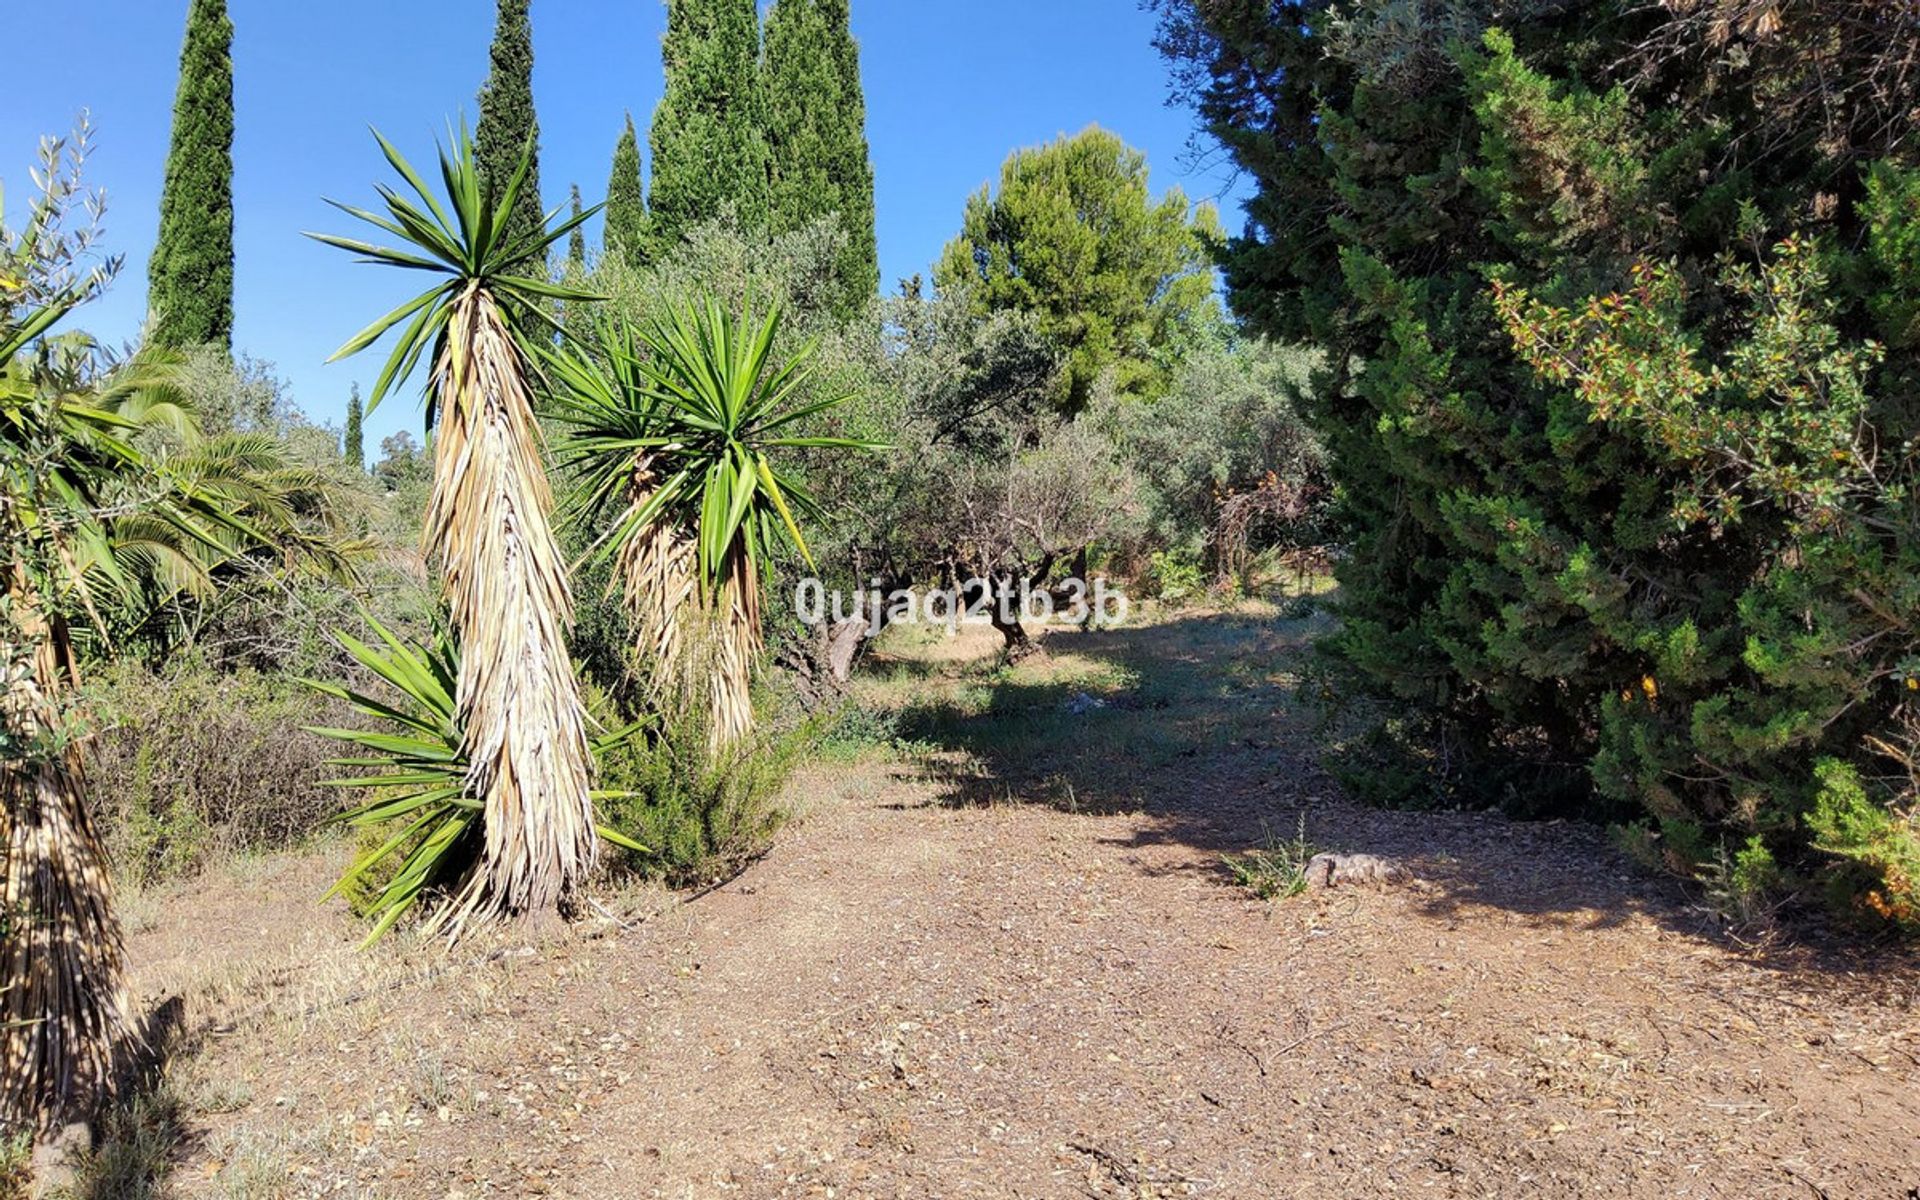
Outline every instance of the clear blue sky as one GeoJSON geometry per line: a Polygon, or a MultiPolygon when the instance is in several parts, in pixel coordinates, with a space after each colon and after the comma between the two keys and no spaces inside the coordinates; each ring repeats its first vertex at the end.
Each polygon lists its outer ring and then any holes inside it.
{"type": "MultiPolygon", "coordinates": [[[[300,236],[305,228],[345,233],[351,221],[320,202],[323,195],[368,205],[386,168],[365,129],[374,124],[418,162],[450,117],[473,114],[492,29],[494,0],[229,0],[236,31],[236,349],[273,363],[300,405],[318,421],[339,422],[351,381],[369,382],[379,367],[373,352],[329,367],[322,360],[363,324],[407,294],[404,273],[367,266],[300,236]]],[[[1098,122],[1147,152],[1156,191],[1179,184],[1194,198],[1219,197],[1230,229],[1239,226],[1232,180],[1223,167],[1192,168],[1187,151],[1191,114],[1164,106],[1168,76],[1150,43],[1154,20],[1131,0],[853,0],[853,24],[861,45],[884,285],[925,268],[956,230],[965,196],[993,178],[1008,151],[1098,122]]],[[[89,109],[98,134],[88,180],[108,190],[107,242],[127,266],[110,295],[86,309],[81,324],[114,342],[132,336],[145,312],[145,264],[153,238],[187,0],[92,0],[61,12],[54,51],[26,54],[34,86],[14,89],[0,112],[0,180],[7,184],[8,215],[17,218],[38,136],[67,131],[80,109],[89,109]]],[[[661,0],[535,0],[536,101],[542,129],[541,173],[548,206],[561,203],[575,180],[592,203],[602,197],[624,111],[632,110],[642,138],[662,87],[658,45],[666,13],[661,0]]],[[[395,428],[420,429],[419,409],[405,395],[391,400],[368,422],[368,451],[395,428]]]]}

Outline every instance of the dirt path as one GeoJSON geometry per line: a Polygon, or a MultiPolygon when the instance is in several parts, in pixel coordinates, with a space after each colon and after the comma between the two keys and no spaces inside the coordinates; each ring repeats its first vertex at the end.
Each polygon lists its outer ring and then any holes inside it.
{"type": "Polygon", "coordinates": [[[718,891],[685,905],[655,894],[624,898],[651,920],[479,961],[347,950],[351,923],[310,903],[333,864],[320,857],[256,865],[246,877],[145,904],[134,948],[147,994],[184,993],[175,1066],[144,1124],[176,1139],[164,1190],[183,1195],[835,1197],[1489,1196],[1908,1197],[1920,1182],[1920,974],[1909,960],[1863,964],[1802,949],[1752,957],[1713,937],[1679,893],[1637,874],[1592,830],[1476,816],[1384,813],[1349,805],[1318,771],[1290,673],[1316,622],[1245,612],[1051,640],[1047,659],[1006,676],[990,670],[983,641],[900,645],[869,686],[868,704],[896,712],[903,748],[810,767],[794,785],[805,812],[767,858],[718,891]],[[1402,856],[1419,883],[1260,902],[1230,882],[1219,858],[1301,828],[1319,846],[1402,856]]]}

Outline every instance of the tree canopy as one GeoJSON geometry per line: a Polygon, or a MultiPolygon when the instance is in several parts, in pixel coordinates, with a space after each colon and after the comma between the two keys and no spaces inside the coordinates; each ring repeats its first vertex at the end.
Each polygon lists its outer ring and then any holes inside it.
{"type": "Polygon", "coordinates": [[[964,292],[979,311],[1012,310],[1035,314],[1042,330],[1068,355],[1057,406],[1069,413],[1085,408],[1101,375],[1111,371],[1115,391],[1128,395],[1152,395],[1165,388],[1165,352],[1196,324],[1213,324],[1219,316],[1208,247],[1217,234],[1217,215],[1210,204],[1193,209],[1177,187],[1156,201],[1149,194],[1146,158],[1111,132],[1095,127],[1041,146],[1016,151],[1003,164],[997,193],[986,186],[967,200],[961,234],[946,246],[934,275],[940,290],[964,292]]]}
{"type": "Polygon", "coordinates": [[[759,69],[760,51],[759,20],[755,0],[667,0],[667,28],[661,46],[666,85],[651,126],[651,188],[648,200],[651,240],[658,245],[676,244],[692,225],[718,218],[723,208],[731,207],[743,228],[765,229],[768,216],[768,154],[765,112],[759,69]]]}
{"type": "Polygon", "coordinates": [[[765,30],[764,87],[770,155],[770,217],[772,234],[789,233],[832,214],[847,238],[835,267],[840,294],[834,307],[845,313],[857,310],[871,302],[880,284],[874,221],[873,175],[865,132],[865,101],[860,76],[858,47],[850,32],[848,0],[777,0],[768,11],[765,30]]]}
{"type": "Polygon", "coordinates": [[[480,117],[474,132],[477,162],[483,187],[503,191],[531,143],[534,148],[525,182],[517,196],[508,238],[514,241],[535,235],[544,225],[538,162],[539,127],[534,103],[532,81],[534,59],[529,0],[498,0],[495,32],[490,51],[490,72],[479,96],[480,117]]]}
{"type": "Polygon", "coordinates": [[[646,210],[642,187],[641,164],[635,127],[630,112],[626,117],[622,133],[616,145],[607,189],[603,249],[607,255],[622,255],[633,266],[645,257],[646,210]]]}

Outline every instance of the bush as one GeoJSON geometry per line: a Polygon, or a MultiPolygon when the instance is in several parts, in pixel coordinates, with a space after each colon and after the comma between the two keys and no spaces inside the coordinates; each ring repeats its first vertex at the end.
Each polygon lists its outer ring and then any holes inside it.
{"type": "Polygon", "coordinates": [[[1462,803],[1644,819],[1640,840],[1747,911],[1791,876],[1830,876],[1864,908],[1901,925],[1911,921],[1920,731],[1920,521],[1915,504],[1920,368],[1920,162],[1904,122],[1879,119],[1920,102],[1913,75],[1883,73],[1884,29],[1854,41],[1813,11],[1696,54],[1723,5],[1504,5],[1494,30],[1467,8],[1361,5],[1330,20],[1318,0],[1252,5],[1156,0],[1179,88],[1258,184],[1245,234],[1222,248],[1230,301],[1254,334],[1327,351],[1302,408],[1330,452],[1336,513],[1351,551],[1340,560],[1340,627],[1327,641],[1397,727],[1375,742],[1383,787],[1418,798],[1409,765],[1441,777],[1429,794],[1462,803]]]}
{"type": "Polygon", "coordinates": [[[623,856],[628,870],[678,886],[706,884],[728,876],[762,852],[787,816],[779,797],[796,762],[815,737],[812,724],[779,732],[777,721],[761,728],[757,736],[716,758],[708,747],[709,717],[703,706],[678,698],[663,704],[660,723],[601,754],[598,808],[602,822],[647,846],[651,854],[623,856]]]}
{"type": "Polygon", "coordinates": [[[1158,599],[1170,603],[1177,603],[1194,597],[1205,588],[1205,572],[1193,554],[1174,550],[1153,552],[1150,559],[1150,567],[1158,599]]]}
{"type": "Polygon", "coordinates": [[[338,748],[302,727],[340,722],[344,713],[293,680],[244,668],[229,674],[216,673],[200,656],[187,655],[159,673],[131,661],[107,664],[90,686],[90,712],[99,731],[91,743],[90,766],[98,818],[113,859],[123,877],[145,884],[195,873],[222,854],[297,846],[341,807],[336,794],[320,785],[338,748]]]}
{"type": "Polygon", "coordinates": [[[1890,812],[1871,797],[1852,765],[1826,758],[1815,769],[1818,791],[1806,822],[1817,848],[1846,860],[1864,877],[1858,887],[1848,889],[1861,908],[1910,932],[1920,931],[1920,831],[1911,815],[1890,812]]]}

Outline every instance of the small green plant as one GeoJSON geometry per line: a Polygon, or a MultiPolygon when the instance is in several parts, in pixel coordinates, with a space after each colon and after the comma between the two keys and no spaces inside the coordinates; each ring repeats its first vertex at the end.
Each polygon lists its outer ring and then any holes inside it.
{"type": "Polygon", "coordinates": [[[1306,837],[1305,816],[1301,816],[1293,839],[1279,840],[1268,829],[1262,848],[1240,855],[1223,855],[1222,860],[1237,885],[1245,888],[1262,900],[1286,899],[1300,894],[1307,889],[1306,866],[1319,850],[1306,837]]]}
{"type": "Polygon", "coordinates": [[[1736,926],[1750,926],[1764,921],[1777,906],[1786,883],[1785,875],[1760,836],[1755,834],[1739,850],[1730,852],[1721,846],[1711,859],[1700,866],[1699,877],[1708,903],[1729,923],[1736,926]]]}
{"type": "Polygon", "coordinates": [[[1164,602],[1177,603],[1201,592],[1205,585],[1205,576],[1202,566],[1194,557],[1180,550],[1155,551],[1150,558],[1151,571],[1157,587],[1158,598],[1164,602]]]}
{"type": "Polygon", "coordinates": [[[1866,879],[1865,885],[1855,889],[1857,906],[1896,926],[1911,931],[1920,929],[1920,829],[1911,815],[1891,810],[1870,797],[1855,767],[1834,759],[1823,759],[1815,767],[1817,790],[1813,809],[1805,818],[1816,849],[1838,857],[1866,879]]]}
{"type": "Polygon", "coordinates": [[[653,848],[650,854],[631,863],[639,873],[678,885],[706,885],[738,869],[762,851],[785,818],[778,797],[797,760],[818,733],[811,724],[780,735],[761,730],[729,746],[717,748],[711,744],[709,718],[698,687],[686,687],[662,697],[658,719],[641,735],[623,740],[600,755],[601,791],[595,793],[605,818],[653,848]]]}
{"type": "Polygon", "coordinates": [[[30,1134],[18,1133],[0,1139],[0,1200],[19,1200],[29,1195],[32,1140],[30,1134]]]}

